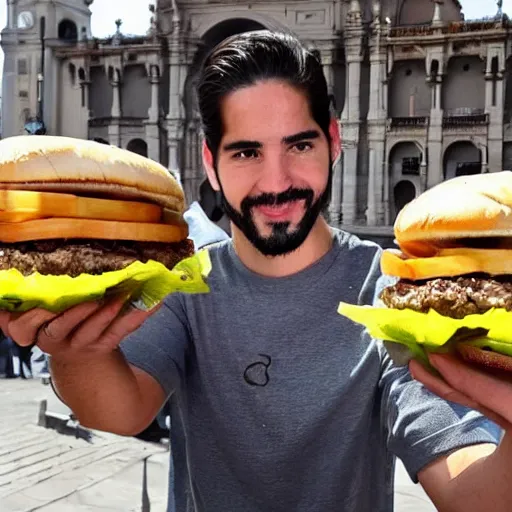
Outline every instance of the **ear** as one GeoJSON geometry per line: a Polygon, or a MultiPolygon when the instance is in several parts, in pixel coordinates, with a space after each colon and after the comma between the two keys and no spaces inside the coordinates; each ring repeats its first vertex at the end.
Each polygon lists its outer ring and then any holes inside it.
{"type": "Polygon", "coordinates": [[[212,188],[216,191],[220,191],[220,187],[215,170],[214,160],[213,155],[211,151],[207,145],[205,140],[203,140],[202,147],[202,154],[203,164],[209,181],[212,188]]]}
{"type": "Polygon", "coordinates": [[[329,133],[331,141],[331,156],[332,162],[336,162],[341,155],[341,127],[337,119],[333,117],[331,120],[329,128],[329,133]]]}

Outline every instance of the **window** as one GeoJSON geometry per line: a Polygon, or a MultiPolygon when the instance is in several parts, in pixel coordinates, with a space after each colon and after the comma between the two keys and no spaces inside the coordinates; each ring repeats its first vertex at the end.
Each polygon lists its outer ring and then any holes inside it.
{"type": "Polygon", "coordinates": [[[463,67],[463,69],[465,72],[469,71],[470,67],[470,65],[469,64],[465,64],[463,67]]]}
{"type": "Polygon", "coordinates": [[[418,175],[420,171],[420,161],[419,157],[406,157],[402,159],[402,175],[418,175]]]}
{"type": "Polygon", "coordinates": [[[28,73],[28,69],[27,60],[24,58],[20,58],[22,59],[18,59],[18,64],[17,62],[18,68],[18,75],[27,75],[28,73]]]}
{"type": "Polygon", "coordinates": [[[406,76],[410,76],[412,75],[412,71],[411,69],[407,69],[405,72],[406,76]]]}
{"type": "Polygon", "coordinates": [[[19,93],[19,97],[22,98],[28,98],[28,91],[24,90],[20,90],[19,93]]]}

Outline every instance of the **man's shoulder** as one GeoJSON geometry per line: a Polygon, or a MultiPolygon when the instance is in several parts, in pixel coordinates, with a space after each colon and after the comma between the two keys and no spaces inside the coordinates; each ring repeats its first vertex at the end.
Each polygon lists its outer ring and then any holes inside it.
{"type": "Polygon", "coordinates": [[[340,250],[364,252],[373,257],[380,256],[384,249],[376,242],[362,238],[355,234],[339,228],[331,228],[332,234],[333,232],[335,243],[339,244],[340,250]]]}

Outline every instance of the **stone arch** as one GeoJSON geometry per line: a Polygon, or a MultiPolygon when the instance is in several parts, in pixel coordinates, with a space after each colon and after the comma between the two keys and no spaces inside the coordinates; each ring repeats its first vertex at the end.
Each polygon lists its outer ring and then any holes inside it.
{"type": "Polygon", "coordinates": [[[194,32],[197,37],[203,40],[212,32],[226,23],[230,23],[234,20],[245,20],[250,21],[261,28],[276,31],[285,31],[290,32],[289,28],[283,25],[273,18],[262,13],[254,12],[248,12],[247,16],[239,17],[234,18],[223,13],[219,13],[216,15],[209,15],[205,23],[200,24],[194,32]]]}
{"type": "Polygon", "coordinates": [[[74,42],[78,40],[78,31],[77,26],[75,22],[69,19],[64,19],[59,22],[58,28],[58,36],[59,40],[70,42],[74,42]]]}
{"type": "Polygon", "coordinates": [[[410,183],[414,189],[414,198],[416,194],[416,191],[421,189],[421,165],[424,158],[423,153],[425,148],[417,141],[408,139],[397,141],[390,149],[388,159],[389,178],[390,210],[391,218],[395,219],[402,207],[411,200],[410,186],[403,183],[410,183]],[[399,183],[403,184],[398,187],[399,183]]]}
{"type": "Polygon", "coordinates": [[[127,150],[138,154],[142,156],[147,157],[148,155],[148,148],[147,144],[144,140],[139,138],[136,138],[129,141],[126,148],[127,150]]]}
{"type": "Polygon", "coordinates": [[[420,168],[423,158],[423,147],[418,141],[412,140],[399,140],[390,149],[388,158],[390,175],[395,179],[391,181],[397,182],[405,176],[419,176],[420,172],[420,168]]]}
{"type": "Polygon", "coordinates": [[[460,140],[452,143],[446,148],[443,161],[444,179],[451,179],[457,176],[480,174],[482,171],[482,151],[472,141],[466,140],[460,140]]]}
{"type": "Polygon", "coordinates": [[[417,189],[414,183],[409,180],[401,180],[395,185],[393,189],[394,209],[395,218],[402,209],[417,196],[417,189]]]}

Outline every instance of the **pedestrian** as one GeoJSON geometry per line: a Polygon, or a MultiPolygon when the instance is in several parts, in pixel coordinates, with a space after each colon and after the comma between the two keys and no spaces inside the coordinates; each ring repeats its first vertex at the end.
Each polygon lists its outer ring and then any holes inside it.
{"type": "Polygon", "coordinates": [[[22,344],[36,343],[51,356],[51,371],[57,390],[84,426],[130,436],[150,423],[170,396],[172,429],[169,511],[284,512],[393,511],[393,459],[400,456],[412,478],[421,483],[440,511],[510,511],[512,489],[508,482],[512,469],[512,385],[444,357],[436,363],[449,384],[442,384],[412,366],[416,375],[452,403],[430,392],[404,368],[395,368],[379,341],[369,339],[362,328],[336,313],[340,301],[370,305],[381,284],[379,271],[380,247],[339,230],[330,228],[320,214],[329,199],[333,163],[341,152],[337,120],[330,118],[328,91],[320,60],[292,36],[264,31],[238,35],[223,41],[205,60],[198,79],[198,102],[204,131],[203,160],[210,184],[221,196],[223,208],[232,223],[232,238],[208,248],[212,265],[208,294],[192,295],[172,294],[154,312],[123,311],[121,302],[79,305],[58,316],[37,309],[20,316],[0,314],[0,326],[22,344]],[[475,407],[489,409],[504,429],[462,404],[473,396],[475,407]]]}

